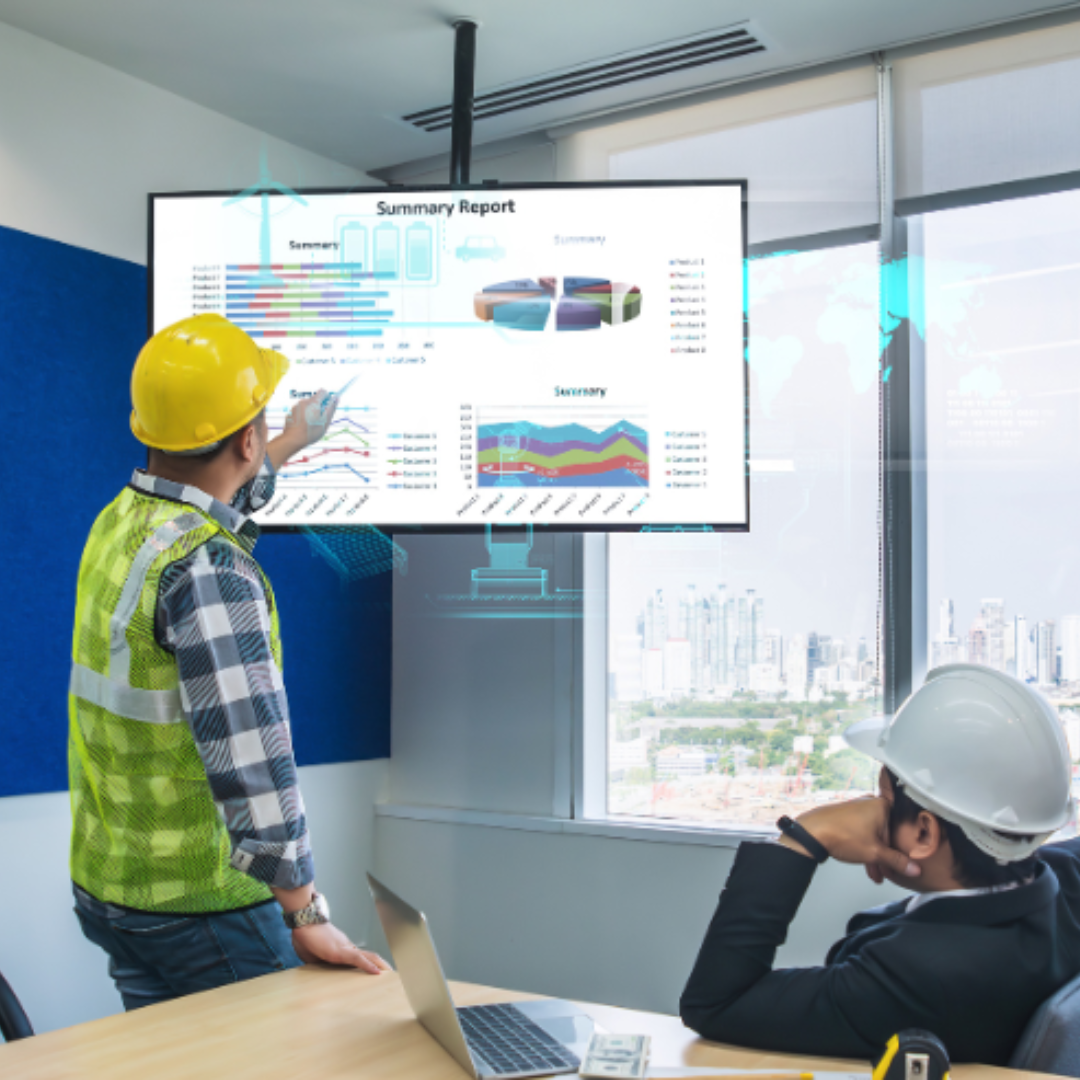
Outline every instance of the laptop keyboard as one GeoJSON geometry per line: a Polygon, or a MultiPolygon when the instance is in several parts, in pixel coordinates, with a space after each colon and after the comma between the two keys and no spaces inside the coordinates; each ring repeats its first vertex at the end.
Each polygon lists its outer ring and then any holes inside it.
{"type": "Polygon", "coordinates": [[[529,1073],[542,1075],[577,1071],[580,1060],[513,1005],[487,1005],[460,1008],[456,1010],[470,1049],[499,1074],[529,1073]]]}

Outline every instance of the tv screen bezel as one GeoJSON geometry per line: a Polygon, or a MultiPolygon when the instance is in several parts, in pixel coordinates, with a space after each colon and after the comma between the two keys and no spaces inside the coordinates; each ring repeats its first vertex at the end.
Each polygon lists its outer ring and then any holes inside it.
{"type": "MultiPolygon", "coordinates": [[[[550,533],[748,533],[750,529],[750,487],[749,464],[750,442],[748,353],[749,339],[747,263],[748,257],[748,180],[693,179],[689,180],[563,181],[468,184],[464,185],[383,185],[340,187],[307,187],[294,189],[300,196],[444,193],[487,193],[532,190],[573,190],[614,188],[657,189],[674,189],[691,187],[740,188],[743,272],[741,276],[743,293],[742,313],[743,361],[743,456],[745,521],[732,524],[689,522],[679,524],[589,523],[534,523],[534,531],[550,533]]],[[[298,525],[259,523],[261,531],[266,533],[339,532],[344,529],[374,528],[386,533],[425,535],[479,534],[492,527],[491,523],[443,524],[346,523],[298,525]]],[[[206,198],[227,199],[238,193],[228,190],[153,192],[148,194],[147,314],[147,337],[154,334],[154,215],[157,200],[206,198]]],[[[527,523],[508,523],[497,528],[507,530],[527,527],[527,523]]]]}

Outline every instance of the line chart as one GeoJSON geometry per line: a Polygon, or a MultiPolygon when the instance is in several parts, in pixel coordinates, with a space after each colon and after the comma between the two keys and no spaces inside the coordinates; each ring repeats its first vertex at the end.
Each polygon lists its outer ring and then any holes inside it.
{"type": "MultiPolygon", "coordinates": [[[[339,406],[324,437],[294,457],[278,472],[278,484],[285,489],[311,487],[316,476],[330,488],[374,488],[378,486],[379,458],[378,410],[371,406],[339,406]]],[[[268,412],[268,426],[272,435],[283,430],[289,409],[277,408],[268,412]]]]}

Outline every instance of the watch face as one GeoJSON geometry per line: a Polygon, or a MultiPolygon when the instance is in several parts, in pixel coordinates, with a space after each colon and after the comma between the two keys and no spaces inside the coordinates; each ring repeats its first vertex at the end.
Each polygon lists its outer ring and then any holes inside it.
{"type": "Polygon", "coordinates": [[[328,903],[325,897],[320,894],[316,894],[313,901],[313,905],[317,914],[324,922],[330,922],[330,911],[328,903]]]}

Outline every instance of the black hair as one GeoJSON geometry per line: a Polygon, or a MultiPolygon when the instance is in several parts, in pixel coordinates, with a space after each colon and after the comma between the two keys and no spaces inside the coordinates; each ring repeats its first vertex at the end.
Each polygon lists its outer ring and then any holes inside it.
{"type": "Polygon", "coordinates": [[[226,436],[202,453],[171,454],[167,451],[160,451],[173,459],[184,459],[195,462],[201,465],[212,462],[222,455],[226,448],[238,440],[249,426],[259,424],[260,420],[265,417],[265,410],[261,410],[253,419],[231,434],[226,436]]]}
{"type": "MultiPolygon", "coordinates": [[[[1036,871],[1036,856],[1032,855],[1023,859],[1003,864],[977,847],[964,833],[959,826],[945,820],[931,811],[926,811],[936,818],[941,826],[953,856],[955,877],[964,888],[981,888],[1027,881],[1036,871]]],[[[890,833],[894,833],[899,825],[913,823],[925,809],[912,798],[891,770],[885,769],[892,786],[893,798],[889,819],[890,833]]],[[[995,831],[1004,838],[1029,840],[1030,836],[995,831]]]]}

